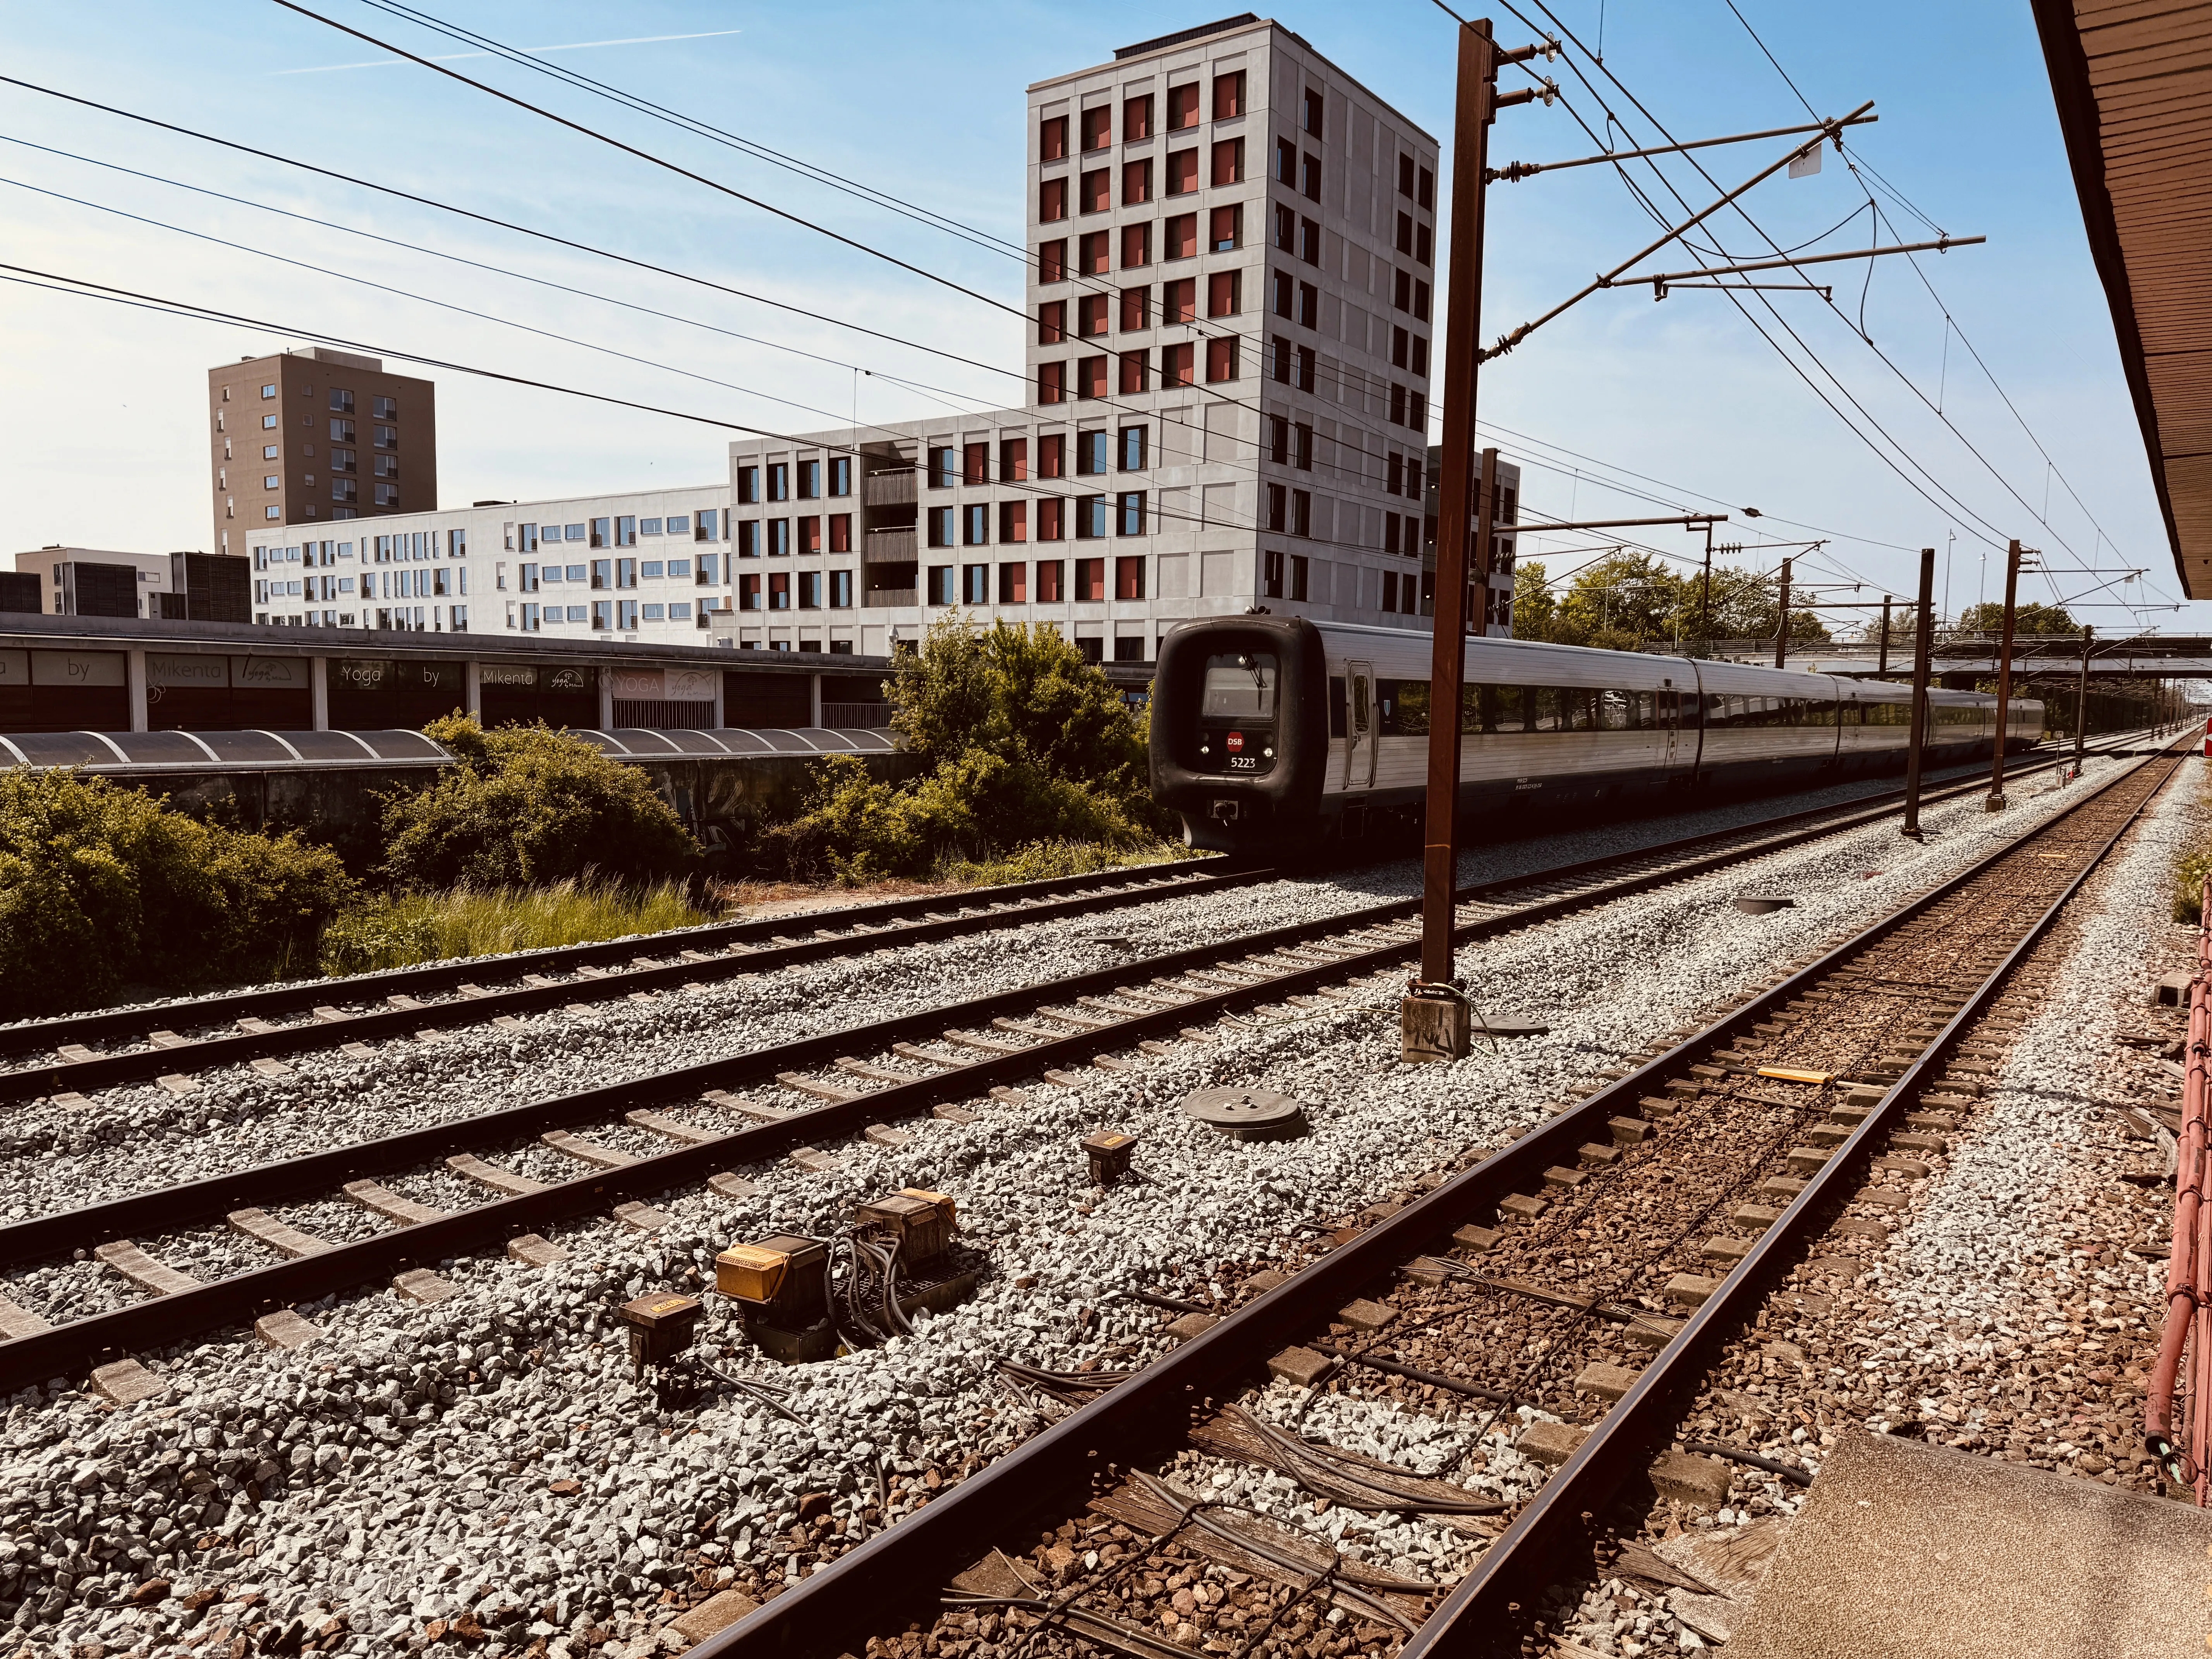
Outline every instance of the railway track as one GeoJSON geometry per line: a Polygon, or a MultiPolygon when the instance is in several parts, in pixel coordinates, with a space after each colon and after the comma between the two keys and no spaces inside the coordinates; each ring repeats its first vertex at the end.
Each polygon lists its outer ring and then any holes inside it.
{"type": "MultiPolygon", "coordinates": [[[[649,1231],[653,1195],[704,1182],[730,1195],[746,1189],[737,1168],[823,1146],[846,1136],[896,1137],[902,1120],[969,1115],[962,1104],[1041,1074],[1118,1066],[1115,1051],[1206,1037],[1201,1027],[1230,1013],[1402,964],[1416,938],[1417,900],[1243,936],[874,1024],[155,1190],[0,1227],[0,1273],[89,1250],[147,1293],[144,1300],[65,1323],[49,1323],[40,1310],[0,1301],[0,1389],[109,1362],[346,1290],[417,1273],[447,1259],[535,1238],[556,1222],[611,1212],[649,1231]],[[187,1227],[228,1224],[262,1266],[204,1282],[163,1261],[160,1239],[187,1227]],[[349,1240],[319,1237],[277,1218],[286,1205],[337,1196],[357,1206],[368,1234],[349,1240]],[[395,1191],[391,1182],[422,1169],[458,1176],[484,1200],[461,1207],[431,1206],[395,1191]]],[[[1881,821],[1892,808],[1852,803],[1470,889],[1462,895],[1458,935],[1466,942],[1500,934],[1881,821]]],[[[1978,782],[1929,795],[1971,793],[1978,782]]]]}
{"type": "Polygon", "coordinates": [[[1884,1226],[2002,1054],[1981,1021],[2060,911],[2182,763],[2153,755],[1680,1042],[1654,1044],[1647,1061],[1395,1211],[1334,1236],[1292,1272],[1255,1278],[1241,1306],[1190,1323],[1180,1347],[1135,1374],[1043,1378],[1069,1414],[899,1523],[819,1568],[695,1651],[700,1656],[1112,1651],[1146,1659],[1203,1651],[1237,1656],[1553,1650],[1533,1621],[1553,1585],[1601,1577],[1601,1516],[1625,1490],[1716,1505],[1741,1467],[1805,1483],[1796,1462],[1682,1438],[1682,1409],[1809,1237],[1838,1218],[1870,1235],[1884,1226]],[[1237,1402],[1268,1372],[1297,1384],[1352,1376],[1365,1395],[1478,1425],[1446,1481],[1310,1434],[1237,1402]],[[1414,1516],[1480,1550],[1456,1579],[1381,1571],[1282,1521],[1292,1507],[1359,1517],[1363,1528],[1414,1516]],[[1243,1494],[1272,1483],[1275,1519],[1243,1494]]]}
{"type": "MultiPolygon", "coordinates": [[[[424,1033],[660,994],[852,954],[896,948],[1255,885],[1279,873],[1266,867],[1176,865],[853,907],[823,917],[728,922],[662,936],[434,963],[329,981],[245,991],[161,1006],[76,1015],[0,1028],[0,1049],[22,1062],[0,1073],[0,1101],[72,1096],[155,1080],[179,1094],[189,1093],[198,1079],[227,1067],[250,1066],[281,1079],[287,1057],[384,1041],[425,1041],[424,1033]]],[[[1881,808],[1903,795],[1891,789],[1850,803],[1782,815],[1765,822],[1778,825],[1881,808]]],[[[2053,754],[2011,767],[2008,776],[2028,776],[2066,763],[2053,754]]],[[[1970,783],[1929,790],[1930,802],[1972,789],[1970,783]]],[[[1404,907],[1376,906],[1377,920],[1404,907]]]]}

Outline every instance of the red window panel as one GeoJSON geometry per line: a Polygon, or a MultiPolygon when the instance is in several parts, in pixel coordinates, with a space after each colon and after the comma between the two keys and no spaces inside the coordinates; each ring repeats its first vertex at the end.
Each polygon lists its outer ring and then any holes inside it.
{"type": "Polygon", "coordinates": [[[1121,295],[1119,327],[1124,331],[1139,331],[1150,327],[1150,288],[1146,284],[1122,289],[1121,295]]]}
{"type": "Polygon", "coordinates": [[[1122,200],[1124,205],[1136,205],[1149,203],[1152,199],[1152,162],[1148,158],[1126,163],[1123,169],[1122,200]]]}
{"type": "Polygon", "coordinates": [[[756,573],[739,576],[739,609],[758,611],[763,608],[761,576],[756,573]]]}
{"type": "Polygon", "coordinates": [[[1109,295],[1093,294],[1082,296],[1078,304],[1079,334],[1085,338],[1107,334],[1109,325],[1109,295]]]}
{"type": "Polygon", "coordinates": [[[989,446],[988,441],[975,441],[964,444],[963,453],[963,483],[970,485],[987,484],[989,481],[989,446]]]}
{"type": "Polygon", "coordinates": [[[1064,159],[1068,152],[1067,147],[1069,120],[1065,114],[1043,119],[1040,125],[1040,160],[1046,161],[1064,159]]]}
{"type": "Polygon", "coordinates": [[[1111,205],[1111,169],[1100,168],[1084,173],[1081,177],[1079,197],[1081,210],[1086,214],[1109,210],[1111,205]]]}
{"type": "Polygon", "coordinates": [[[769,579],[769,608],[777,610],[787,610],[791,608],[790,574],[787,572],[770,573],[769,579]]]}
{"type": "Polygon", "coordinates": [[[1182,278],[1163,285],[1162,322],[1166,325],[1187,324],[1196,321],[1196,282],[1194,278],[1182,278]]]}
{"type": "Polygon", "coordinates": [[[852,515],[849,512],[829,515],[829,551],[835,553],[852,551],[852,515]]]}
{"type": "Polygon", "coordinates": [[[1210,212],[1208,246],[1214,252],[1229,252],[1242,246],[1242,205],[1231,204],[1215,207],[1210,212]]]}
{"type": "Polygon", "coordinates": [[[1127,100],[1124,104],[1123,118],[1123,139],[1125,143],[1133,143],[1153,137],[1153,97],[1149,94],[1127,100]]]}
{"type": "Polygon", "coordinates": [[[1058,603],[1063,599],[1063,561],[1039,561],[1036,567],[1036,597],[1038,603],[1058,603]]]}
{"type": "Polygon", "coordinates": [[[1079,360],[1077,396],[1080,398],[1099,398],[1107,395],[1108,373],[1108,358],[1103,354],[1079,360]]]}
{"type": "Polygon", "coordinates": [[[1105,558],[1097,557],[1075,560],[1073,599],[1078,602],[1103,602],[1106,596],[1105,558]]]}
{"type": "Polygon", "coordinates": [[[1145,596],[1145,558],[1141,556],[1117,557],[1115,562],[1115,598],[1123,600],[1141,600],[1145,596]]]}
{"type": "Polygon", "coordinates": [[[1211,273],[1208,277],[1208,316],[1212,317],[1237,315],[1241,309],[1241,271],[1229,270],[1211,273]]]}
{"type": "Polygon", "coordinates": [[[1121,234],[1121,265],[1124,269],[1142,268],[1152,262],[1152,225],[1148,222],[1123,226],[1121,234]]]}
{"type": "Polygon", "coordinates": [[[1160,372],[1163,386],[1188,386],[1194,384],[1195,346],[1186,343],[1163,347],[1160,372]]]}
{"type": "Polygon", "coordinates": [[[1212,148],[1211,183],[1217,186],[1230,185],[1243,181],[1244,167],[1244,143],[1242,137],[1216,142],[1212,148]]]}
{"type": "Polygon", "coordinates": [[[1164,221],[1163,258],[1168,260],[1193,258],[1197,254],[1197,219],[1195,214],[1182,214],[1164,221]]]}
{"type": "Polygon", "coordinates": [[[1024,501],[1007,501],[1000,504],[1000,542],[1004,543],[1023,543],[1028,540],[1028,503],[1024,501]]]}
{"type": "Polygon", "coordinates": [[[1245,114],[1245,71],[1240,70],[1229,74],[1216,76],[1213,82],[1213,118],[1218,120],[1232,118],[1245,114]]]}
{"type": "Polygon", "coordinates": [[[1080,272],[1086,275],[1103,275],[1108,273],[1110,248],[1110,232],[1102,230],[1084,234],[1080,242],[1080,272]]]}
{"type": "Polygon", "coordinates": [[[1066,364],[1062,362],[1048,362],[1038,364],[1037,399],[1040,404],[1055,404],[1066,401],[1066,364]]]}
{"type": "Polygon", "coordinates": [[[1168,94],[1168,127],[1170,131],[1195,128],[1200,123],[1201,88],[1197,82],[1171,88],[1168,94]]]}
{"type": "Polygon", "coordinates": [[[1037,477],[1041,478],[1059,478],[1066,476],[1065,465],[1066,434],[1054,433],[1042,435],[1039,440],[1037,477]]]}
{"type": "Polygon", "coordinates": [[[1000,564],[998,599],[1000,604],[1022,604],[1027,602],[1027,565],[1020,562],[1000,564]]]}
{"type": "Polygon", "coordinates": [[[819,515],[801,515],[798,521],[799,544],[801,551],[813,553],[822,552],[822,520],[819,515]]]}
{"type": "Polygon", "coordinates": [[[1170,153],[1166,164],[1166,193],[1170,196],[1189,193],[1198,187],[1198,152],[1194,148],[1170,153]]]}
{"type": "Polygon", "coordinates": [[[1042,345],[1058,344],[1066,339],[1066,301],[1052,301],[1041,303],[1038,313],[1037,343],[1042,345]]]}
{"type": "Polygon", "coordinates": [[[1209,339],[1206,343],[1206,379],[1209,383],[1233,380],[1238,378],[1238,341],[1232,337],[1209,339]]]}
{"type": "Polygon", "coordinates": [[[1038,271],[1040,283],[1048,283],[1064,281],[1066,276],[1066,243],[1064,238],[1041,243],[1038,251],[1038,271]]]}
{"type": "Polygon", "coordinates": [[[1127,350],[1120,354],[1119,392],[1122,396],[1140,393],[1150,389],[1148,353],[1142,349],[1127,350]]]}
{"type": "Polygon", "coordinates": [[[1028,441],[1024,439],[1003,440],[1000,446],[1000,479],[1005,482],[1024,482],[1028,477],[1028,441]]]}
{"type": "MultiPolygon", "coordinates": [[[[1064,502],[1060,497],[1041,499],[1036,504],[1036,539],[1042,542],[1055,542],[1066,539],[1064,502]]],[[[1043,586],[1043,567],[1039,566],[1040,588],[1043,586]]]]}
{"type": "Polygon", "coordinates": [[[1083,111],[1082,118],[1083,149],[1087,152],[1104,148],[1111,142],[1111,108],[1106,105],[1083,111]]]}
{"type": "Polygon", "coordinates": [[[1041,221],[1049,222],[1066,219],[1067,216],[1067,179],[1061,176],[1046,179],[1041,182],[1039,192],[1039,217],[1041,221]]]}

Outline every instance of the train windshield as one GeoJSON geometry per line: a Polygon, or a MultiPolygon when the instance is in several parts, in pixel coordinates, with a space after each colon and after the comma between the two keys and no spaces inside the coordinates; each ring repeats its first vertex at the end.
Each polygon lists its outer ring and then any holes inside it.
{"type": "Polygon", "coordinates": [[[1279,659],[1270,652],[1212,654],[1206,660],[1201,713],[1206,717],[1262,720],[1273,719],[1279,675],[1279,659]]]}

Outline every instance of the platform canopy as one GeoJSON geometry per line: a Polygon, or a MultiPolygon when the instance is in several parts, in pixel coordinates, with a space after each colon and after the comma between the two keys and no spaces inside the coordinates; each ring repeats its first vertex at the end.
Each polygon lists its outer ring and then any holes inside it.
{"type": "Polygon", "coordinates": [[[2091,249],[2110,303],[2120,351],[2183,592],[2190,599],[2212,598],[2212,0],[2032,0],[2091,249]]]}

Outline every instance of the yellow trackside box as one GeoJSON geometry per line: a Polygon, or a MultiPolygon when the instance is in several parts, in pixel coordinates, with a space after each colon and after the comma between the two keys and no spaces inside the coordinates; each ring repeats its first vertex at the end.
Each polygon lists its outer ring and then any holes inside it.
{"type": "Polygon", "coordinates": [[[872,1202],[854,1204],[851,1212],[855,1224],[877,1229],[900,1240],[904,1261],[915,1265],[933,1261],[950,1248],[953,1233],[956,1206],[949,1196],[925,1190],[909,1188],[872,1202]]]}
{"type": "Polygon", "coordinates": [[[793,1236],[774,1236],[752,1243],[734,1244],[716,1257],[716,1288],[720,1292],[755,1306],[768,1308],[793,1304],[793,1312],[821,1301],[820,1277],[826,1257],[825,1247],[817,1241],[793,1236]]]}

